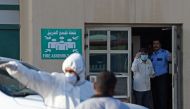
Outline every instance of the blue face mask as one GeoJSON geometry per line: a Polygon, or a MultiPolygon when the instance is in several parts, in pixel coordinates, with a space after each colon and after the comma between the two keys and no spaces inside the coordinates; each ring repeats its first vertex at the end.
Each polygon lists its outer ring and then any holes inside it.
{"type": "Polygon", "coordinates": [[[73,74],[66,72],[65,75],[67,81],[73,85],[77,82],[77,77],[73,74]]]}
{"type": "Polygon", "coordinates": [[[141,55],[140,58],[142,61],[146,61],[148,59],[148,55],[141,55]]]}

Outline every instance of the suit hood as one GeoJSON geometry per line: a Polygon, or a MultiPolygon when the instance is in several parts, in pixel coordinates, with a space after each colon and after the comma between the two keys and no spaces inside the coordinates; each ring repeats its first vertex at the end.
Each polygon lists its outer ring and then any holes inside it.
{"type": "Polygon", "coordinates": [[[62,69],[65,74],[65,68],[69,67],[73,69],[78,75],[80,78],[80,80],[75,84],[78,85],[79,85],[85,82],[85,66],[83,57],[78,53],[74,53],[72,54],[65,59],[62,65],[62,69]]]}

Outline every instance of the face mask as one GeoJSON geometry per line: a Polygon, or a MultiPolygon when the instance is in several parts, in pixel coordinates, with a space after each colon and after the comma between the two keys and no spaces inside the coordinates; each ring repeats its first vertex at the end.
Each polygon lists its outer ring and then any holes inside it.
{"type": "Polygon", "coordinates": [[[70,83],[74,85],[76,83],[77,79],[77,78],[74,74],[68,73],[66,72],[65,74],[66,80],[70,83]]]}
{"type": "Polygon", "coordinates": [[[146,61],[148,59],[148,55],[141,55],[141,57],[140,57],[142,61],[146,61]]]}

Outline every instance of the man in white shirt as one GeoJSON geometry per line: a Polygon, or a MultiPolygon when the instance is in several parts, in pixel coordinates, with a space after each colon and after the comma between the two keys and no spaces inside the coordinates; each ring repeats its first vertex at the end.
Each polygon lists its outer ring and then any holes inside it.
{"type": "Polygon", "coordinates": [[[148,59],[148,52],[146,48],[142,48],[139,53],[136,54],[134,61],[133,61],[131,70],[132,70],[134,74],[133,77],[133,88],[135,96],[136,103],[143,106],[150,108],[151,108],[151,104],[150,100],[152,100],[151,90],[150,79],[150,78],[154,76],[155,72],[154,71],[153,66],[150,59],[148,59]]]}
{"type": "Polygon", "coordinates": [[[96,82],[94,84],[95,91],[95,95],[91,98],[85,101],[78,105],[76,109],[129,109],[129,107],[125,104],[118,100],[112,97],[113,96],[116,83],[116,78],[114,74],[110,72],[104,72],[100,73],[97,77],[96,82]]]}

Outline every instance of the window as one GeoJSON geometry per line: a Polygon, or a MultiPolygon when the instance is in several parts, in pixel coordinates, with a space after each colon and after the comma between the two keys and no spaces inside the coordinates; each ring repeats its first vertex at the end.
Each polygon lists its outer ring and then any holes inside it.
{"type": "Polygon", "coordinates": [[[129,51],[131,50],[130,37],[131,39],[130,32],[131,34],[130,28],[114,28],[111,27],[107,28],[87,28],[87,31],[88,35],[86,38],[86,43],[87,47],[86,51],[87,67],[87,72],[90,77],[94,82],[96,75],[105,70],[107,70],[111,71],[115,73],[118,80],[118,82],[116,86],[116,91],[115,89],[116,94],[115,96],[123,98],[124,97],[128,97],[130,92],[129,84],[130,80],[129,81],[130,75],[129,73],[130,69],[130,61],[131,63],[129,56],[130,56],[129,51]]]}

